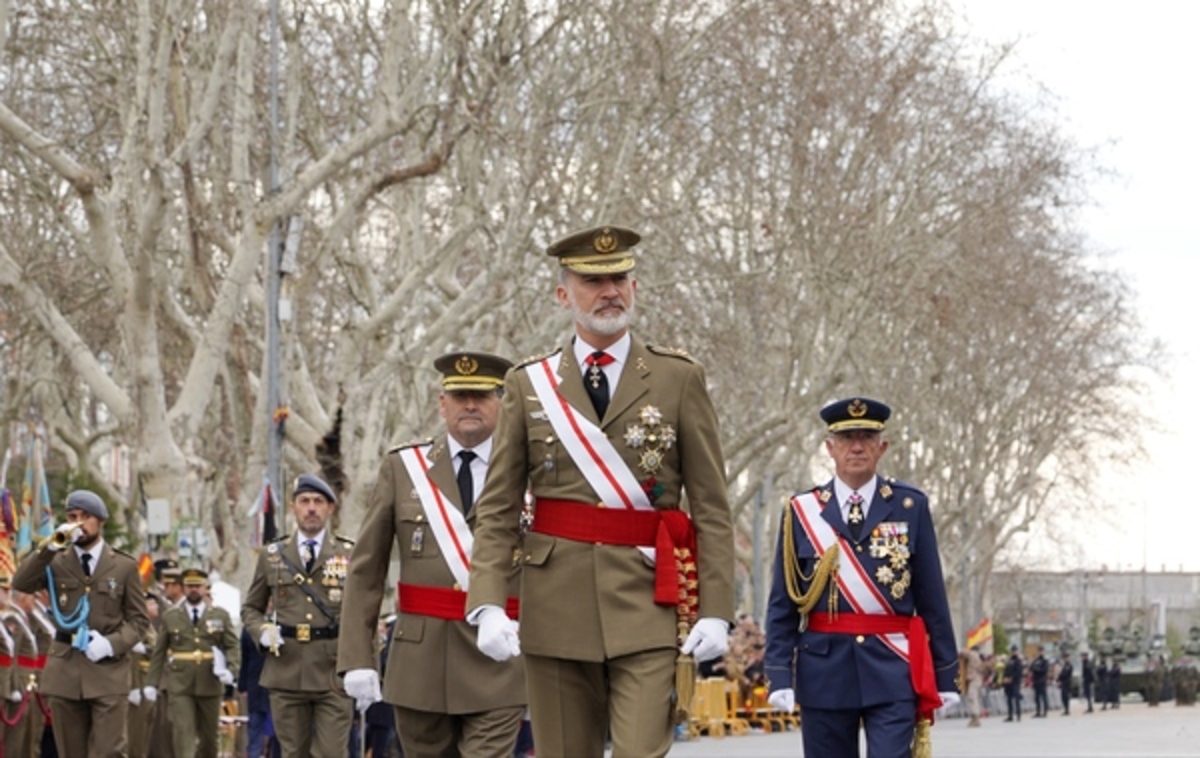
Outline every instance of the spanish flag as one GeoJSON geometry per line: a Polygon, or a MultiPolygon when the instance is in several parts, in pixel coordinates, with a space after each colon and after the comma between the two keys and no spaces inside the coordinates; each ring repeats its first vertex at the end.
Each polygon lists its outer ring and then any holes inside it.
{"type": "Polygon", "coordinates": [[[989,641],[993,638],[993,626],[990,618],[986,618],[968,632],[966,640],[966,647],[971,648],[989,641]]]}

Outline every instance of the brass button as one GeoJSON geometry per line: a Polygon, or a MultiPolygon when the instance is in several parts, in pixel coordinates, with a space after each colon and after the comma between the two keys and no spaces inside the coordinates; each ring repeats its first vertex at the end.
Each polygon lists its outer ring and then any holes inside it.
{"type": "Polygon", "coordinates": [[[527,563],[531,562],[532,558],[532,556],[528,554],[524,556],[524,561],[527,563]]]}
{"type": "MultiPolygon", "coordinates": [[[[307,620],[312,620],[313,616],[311,613],[309,613],[305,615],[306,619],[307,620]]],[[[860,643],[861,641],[861,636],[859,639],[860,643]]]]}
{"type": "Polygon", "coordinates": [[[453,589],[456,591],[461,591],[461,586],[459,583],[455,582],[453,585],[453,589]]]}
{"type": "Polygon", "coordinates": [[[856,635],[855,639],[857,643],[862,644],[865,640],[864,636],[862,635],[856,635]]]}
{"type": "Polygon", "coordinates": [[[307,597],[306,595],[306,601],[311,604],[313,601],[311,597],[307,597]]]}
{"type": "Polygon", "coordinates": [[[863,547],[860,543],[860,545],[856,545],[856,551],[860,553],[863,551],[863,547]]]}
{"type": "Polygon", "coordinates": [[[606,507],[604,503],[603,502],[599,502],[598,504],[597,502],[597,508],[601,508],[602,509],[606,507]]]}

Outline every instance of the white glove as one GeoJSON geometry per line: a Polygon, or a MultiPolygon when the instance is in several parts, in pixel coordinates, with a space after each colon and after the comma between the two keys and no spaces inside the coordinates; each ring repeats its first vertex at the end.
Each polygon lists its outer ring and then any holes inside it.
{"type": "Polygon", "coordinates": [[[721,657],[728,652],[729,625],[725,620],[712,617],[699,618],[696,622],[681,648],[682,654],[692,654],[697,661],[706,661],[721,657]]]}
{"type": "Polygon", "coordinates": [[[269,649],[274,645],[283,646],[284,640],[278,630],[277,626],[273,624],[265,624],[260,635],[260,645],[264,650],[269,649]]]}
{"type": "Polygon", "coordinates": [[[144,699],[148,702],[154,703],[157,699],[157,688],[153,686],[145,686],[142,691],[143,691],[144,699]]]}
{"type": "Polygon", "coordinates": [[[66,536],[65,544],[58,544],[59,541],[53,538],[46,543],[47,548],[56,552],[75,542],[82,532],[82,528],[79,523],[68,522],[61,525],[55,529],[56,535],[60,533],[66,536]]]}
{"type": "Polygon", "coordinates": [[[93,662],[98,662],[113,655],[113,649],[110,641],[105,637],[94,630],[89,631],[89,640],[85,653],[88,659],[93,662]]]}
{"type": "Polygon", "coordinates": [[[226,668],[215,672],[218,679],[223,685],[232,686],[235,681],[233,674],[226,668]]]}
{"type": "Polygon", "coordinates": [[[476,619],[477,631],[477,649],[499,663],[521,654],[518,633],[519,628],[518,623],[508,617],[501,607],[493,605],[482,606],[476,619]]]}
{"type": "Polygon", "coordinates": [[[135,654],[143,655],[147,655],[147,649],[143,641],[139,641],[131,648],[131,652],[135,654]]]}
{"type": "Polygon", "coordinates": [[[794,690],[790,688],[786,688],[773,691],[768,696],[768,703],[777,710],[790,713],[794,710],[795,704],[794,690]]]}
{"type": "Polygon", "coordinates": [[[950,708],[957,704],[961,701],[960,695],[955,692],[938,692],[943,702],[943,708],[950,708]]]}
{"type": "Polygon", "coordinates": [[[364,711],[371,705],[382,700],[379,675],[374,669],[362,668],[348,671],[344,677],[344,686],[346,693],[356,701],[356,710],[364,711]]]}
{"type": "Polygon", "coordinates": [[[142,693],[141,689],[136,688],[131,690],[128,695],[128,702],[135,707],[140,705],[142,701],[142,693]]]}
{"type": "Polygon", "coordinates": [[[24,696],[20,690],[14,690],[10,692],[8,700],[9,699],[11,702],[18,703],[22,701],[24,696]]]}
{"type": "Polygon", "coordinates": [[[227,659],[223,651],[218,646],[212,646],[211,650],[213,657],[213,666],[214,674],[222,670],[227,670],[227,659]]]}

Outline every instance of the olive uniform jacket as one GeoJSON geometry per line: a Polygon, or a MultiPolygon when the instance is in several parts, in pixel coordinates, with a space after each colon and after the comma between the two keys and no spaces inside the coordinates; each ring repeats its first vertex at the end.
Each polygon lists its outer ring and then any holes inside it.
{"type": "MultiPolygon", "coordinates": [[[[649,493],[655,509],[683,509],[690,512],[697,538],[700,617],[733,618],[733,537],[718,423],[701,366],[677,351],[652,347],[635,338],[603,421],[597,418],[569,341],[560,351],[558,394],[582,416],[600,425],[625,463],[649,493]],[[662,413],[658,431],[674,430],[675,441],[664,449],[661,467],[652,470],[640,464],[648,448],[628,442],[631,427],[644,427],[643,412],[649,417],[662,413]]],[[[637,548],[561,539],[534,531],[525,536],[522,556],[520,642],[523,652],[571,660],[594,661],[677,645],[676,608],[654,603],[655,569],[637,548]]],[[[535,498],[574,501],[582,508],[597,508],[598,497],[557,436],[531,384],[529,371],[542,369],[536,360],[509,370],[486,486],[475,507],[477,523],[468,607],[472,610],[484,604],[504,605],[526,490],[535,498]]]]}
{"type": "Polygon", "coordinates": [[[11,689],[16,689],[26,693],[26,687],[32,682],[37,682],[36,660],[39,650],[34,632],[27,619],[16,608],[11,608],[0,614],[1,619],[14,643],[12,688],[6,691],[0,689],[0,693],[6,698],[11,689]]]}
{"type": "Polygon", "coordinates": [[[76,700],[118,695],[127,696],[131,688],[131,663],[128,652],[142,637],[149,623],[140,577],[135,559],[105,543],[95,570],[91,576],[86,577],[76,551],[71,546],[56,552],[44,545],[23,560],[13,578],[13,587],[22,592],[34,593],[46,587],[62,614],[70,616],[85,596],[89,598],[90,610],[87,621],[89,629],[107,637],[114,654],[98,662],[91,662],[84,652],[73,648],[69,641],[69,630],[59,629],[49,651],[47,663],[40,680],[40,690],[44,695],[76,700]],[[47,588],[46,566],[51,568],[54,583],[47,588]]]}
{"type": "MultiPolygon", "coordinates": [[[[399,452],[406,446],[392,450],[384,458],[352,556],[344,614],[347,623],[340,641],[338,670],[343,673],[355,668],[376,668],[374,643],[393,542],[398,546],[401,583],[430,587],[459,589],[434,535],[399,452]]],[[[386,702],[414,710],[453,714],[472,713],[525,704],[523,664],[519,659],[498,663],[479,652],[476,646],[476,629],[465,622],[400,612],[391,641],[383,695],[386,702]]],[[[442,438],[428,450],[429,478],[449,504],[461,511],[462,505],[447,439],[442,438]]],[[[517,588],[512,557],[514,544],[509,546],[506,592],[515,596],[517,588]]],[[[467,518],[468,527],[474,528],[474,508],[467,518]]]]}
{"type": "MultiPolygon", "coordinates": [[[[287,628],[307,625],[318,635],[329,634],[325,630],[339,626],[346,573],[354,541],[327,530],[311,572],[306,572],[295,533],[268,545],[260,553],[252,583],[243,601],[242,620],[255,642],[260,640],[263,624],[276,621],[287,628]],[[302,585],[312,591],[334,618],[327,616],[303,589],[302,585]]],[[[260,684],[266,688],[306,692],[342,691],[336,675],[338,641],[336,635],[331,637],[312,636],[306,643],[297,637],[285,637],[278,656],[267,653],[260,684]]]]}
{"type": "Polygon", "coordinates": [[[230,615],[225,609],[208,604],[198,623],[193,625],[187,604],[169,608],[162,616],[163,624],[152,653],[149,671],[146,678],[148,684],[165,690],[172,695],[178,694],[196,697],[220,697],[224,692],[224,686],[214,673],[212,648],[216,647],[224,653],[228,670],[236,677],[240,661],[240,645],[230,615]],[[166,675],[166,688],[159,685],[165,669],[166,675]]]}

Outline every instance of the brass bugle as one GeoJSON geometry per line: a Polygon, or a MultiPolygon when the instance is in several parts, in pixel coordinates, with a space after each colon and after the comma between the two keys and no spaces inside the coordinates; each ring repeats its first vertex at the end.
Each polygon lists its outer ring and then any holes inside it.
{"type": "Polygon", "coordinates": [[[73,543],[72,537],[75,535],[75,530],[55,530],[52,534],[50,539],[53,545],[58,548],[64,548],[73,543]]]}

